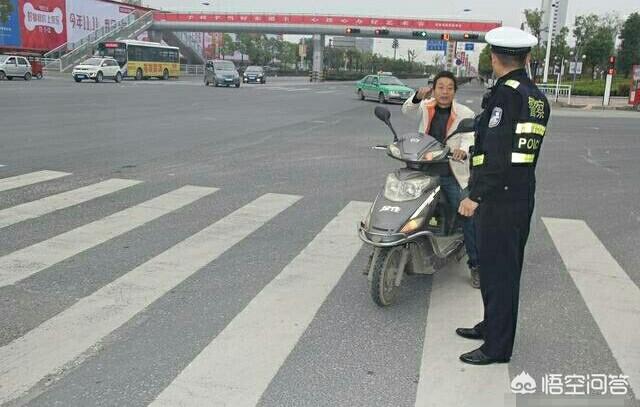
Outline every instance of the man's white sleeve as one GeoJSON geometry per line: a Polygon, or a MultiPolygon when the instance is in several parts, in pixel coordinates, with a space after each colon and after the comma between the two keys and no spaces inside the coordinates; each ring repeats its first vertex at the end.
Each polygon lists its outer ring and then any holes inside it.
{"type": "Polygon", "coordinates": [[[414,104],[413,101],[413,97],[414,99],[416,93],[414,92],[404,103],[402,107],[402,112],[403,114],[411,116],[412,115],[416,116],[421,116],[422,112],[420,108],[420,103],[414,104]]]}

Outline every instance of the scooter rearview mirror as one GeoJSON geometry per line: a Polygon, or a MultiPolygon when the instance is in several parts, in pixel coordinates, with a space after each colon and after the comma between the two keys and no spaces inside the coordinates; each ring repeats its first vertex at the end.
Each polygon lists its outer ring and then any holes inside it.
{"type": "Polygon", "coordinates": [[[377,106],[374,112],[377,118],[384,122],[390,129],[392,132],[394,136],[394,142],[397,142],[398,140],[397,134],[390,121],[391,113],[389,110],[381,106],[377,106]]]}
{"type": "Polygon", "coordinates": [[[388,124],[390,122],[391,112],[387,109],[386,108],[381,106],[377,106],[375,109],[375,116],[382,121],[388,124]]]}
{"type": "Polygon", "coordinates": [[[455,131],[455,133],[461,133],[474,132],[475,130],[475,119],[472,118],[462,119],[455,131]]]}

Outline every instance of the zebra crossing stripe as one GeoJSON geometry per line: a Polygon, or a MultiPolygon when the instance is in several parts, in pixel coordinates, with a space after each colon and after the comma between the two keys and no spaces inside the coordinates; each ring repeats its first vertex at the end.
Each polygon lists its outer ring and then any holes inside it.
{"type": "Polygon", "coordinates": [[[355,224],[369,210],[370,204],[361,202],[350,202],[275,279],[271,281],[183,371],[158,397],[150,406],[156,407],[163,406],[255,406],[263,393],[313,319],[317,311],[335,286],[361,247],[361,242],[355,232],[355,224]]]}
{"type": "Polygon", "coordinates": [[[542,218],[544,223],[567,269],[610,348],[623,374],[628,376],[629,383],[636,395],[640,394],[640,314],[640,290],[584,221],[568,219],[542,218]]]}
{"type": "Polygon", "coordinates": [[[492,406],[502,406],[505,401],[505,394],[510,392],[508,368],[506,364],[496,364],[488,366],[465,366],[458,359],[459,355],[470,351],[480,346],[482,342],[471,341],[457,336],[455,329],[459,327],[472,327],[483,318],[483,304],[479,291],[472,288],[469,282],[469,272],[464,264],[449,270],[442,270],[434,275],[430,298],[420,372],[415,404],[416,407],[430,407],[453,406],[459,407],[492,406]]]}
{"type": "Polygon", "coordinates": [[[43,171],[34,172],[17,176],[0,179],[0,192],[14,189],[34,184],[52,180],[71,175],[70,173],[45,170],[43,171]]]}
{"type": "Polygon", "coordinates": [[[48,197],[42,199],[5,209],[0,211],[0,229],[23,221],[39,217],[52,212],[83,203],[118,191],[140,183],[140,181],[121,179],[110,179],[105,181],[48,197]]]}
{"type": "Polygon", "coordinates": [[[299,200],[300,196],[273,194],[266,194],[179,243],[80,301],[21,337],[0,349],[0,404],[15,399],[49,374],[54,374],[102,339],[173,288],[299,200]]]}
{"type": "Polygon", "coordinates": [[[218,189],[193,186],[186,186],[140,204],[116,213],[104,218],[77,228],[44,241],[14,252],[0,258],[0,287],[13,284],[62,261],[145,224],[195,201],[216,191],[218,189]]]}

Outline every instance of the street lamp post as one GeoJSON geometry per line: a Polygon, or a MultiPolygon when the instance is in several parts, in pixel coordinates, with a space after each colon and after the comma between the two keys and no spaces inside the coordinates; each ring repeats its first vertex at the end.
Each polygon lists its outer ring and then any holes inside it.
{"type": "Polygon", "coordinates": [[[557,104],[559,97],[559,90],[561,79],[562,74],[564,69],[564,64],[565,60],[564,55],[560,58],[557,55],[553,58],[556,64],[555,66],[558,66],[557,63],[559,59],[561,61],[559,66],[558,69],[557,79],[555,93],[555,101],[557,104]]]}
{"type": "MultiPolygon", "coordinates": [[[[578,63],[578,54],[577,50],[574,56],[574,69],[572,79],[572,88],[574,88],[576,79],[578,63]]],[[[586,59],[586,55],[584,53],[581,58],[581,61],[584,68],[584,60],[586,59]]]]}

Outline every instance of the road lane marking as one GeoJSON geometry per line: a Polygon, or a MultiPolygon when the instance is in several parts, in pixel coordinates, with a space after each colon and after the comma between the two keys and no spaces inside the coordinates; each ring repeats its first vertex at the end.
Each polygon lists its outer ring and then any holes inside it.
{"type": "Polygon", "coordinates": [[[319,308],[333,289],[360,249],[362,244],[354,230],[354,226],[370,207],[370,203],[350,202],[275,279],[270,282],[178,376],[158,397],[150,406],[232,406],[236,407],[255,406],[263,393],[313,319],[319,308]]]}
{"type": "Polygon", "coordinates": [[[25,392],[48,374],[53,374],[119,327],[176,286],[299,200],[300,196],[273,194],[266,194],[186,239],[85,298],[26,334],[0,349],[0,404],[15,399],[25,392]]]}
{"type": "Polygon", "coordinates": [[[52,180],[71,175],[70,173],[44,170],[7,178],[0,179],[0,192],[18,188],[34,184],[52,180]]]}
{"type": "Polygon", "coordinates": [[[461,264],[434,274],[429,304],[421,364],[415,407],[430,407],[453,406],[459,407],[492,406],[502,406],[510,384],[507,364],[496,364],[488,366],[476,366],[466,365],[458,359],[460,355],[479,347],[483,342],[465,339],[454,333],[457,327],[471,327],[483,319],[483,304],[479,291],[470,287],[468,269],[461,264]]]}
{"type": "Polygon", "coordinates": [[[80,204],[121,190],[142,183],[140,181],[121,179],[111,179],[91,185],[23,204],[8,208],[0,211],[0,229],[26,220],[36,218],[52,212],[80,204]]]}
{"type": "Polygon", "coordinates": [[[192,186],[186,186],[176,190],[116,213],[104,218],[61,234],[44,241],[14,252],[0,258],[0,287],[13,284],[60,262],[145,224],[195,201],[216,191],[218,189],[192,186]]]}
{"type": "Polygon", "coordinates": [[[612,352],[622,372],[629,377],[629,382],[635,394],[640,394],[640,317],[640,290],[584,221],[570,219],[542,218],[544,223],[568,271],[612,352]]]}

